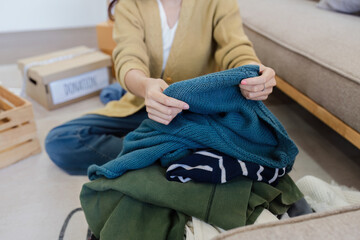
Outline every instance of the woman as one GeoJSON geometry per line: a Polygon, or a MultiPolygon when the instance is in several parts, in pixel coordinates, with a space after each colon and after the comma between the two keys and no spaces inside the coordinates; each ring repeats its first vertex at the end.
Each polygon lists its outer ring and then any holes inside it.
{"type": "MultiPolygon", "coordinates": [[[[220,70],[224,70],[248,64],[255,64],[260,66],[260,76],[243,80],[239,86],[242,95],[249,100],[266,100],[276,83],[275,73],[272,69],[261,64],[256,56],[251,43],[244,33],[236,0],[121,0],[116,5],[113,38],[118,43],[113,52],[113,58],[115,65],[116,77],[120,83],[128,92],[122,99],[108,103],[105,108],[71,121],[51,130],[46,139],[46,149],[51,159],[60,167],[71,174],[85,174],[88,166],[92,164],[101,165],[115,158],[120,152],[122,148],[122,137],[139,126],[142,121],[148,117],[153,120],[164,124],[170,124],[177,114],[192,107],[186,103],[169,97],[162,93],[170,84],[220,70]]],[[[112,1],[110,7],[118,1],[112,1]]]]}

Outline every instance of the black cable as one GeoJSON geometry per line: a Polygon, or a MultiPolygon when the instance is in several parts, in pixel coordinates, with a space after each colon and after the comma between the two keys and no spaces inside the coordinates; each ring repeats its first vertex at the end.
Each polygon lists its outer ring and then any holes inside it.
{"type": "Polygon", "coordinates": [[[92,234],[90,229],[88,228],[86,240],[89,240],[90,239],[92,234]]]}
{"type": "MultiPolygon", "coordinates": [[[[69,213],[64,222],[59,235],[59,240],[63,240],[64,238],[65,232],[68,224],[71,218],[76,212],[81,211],[82,211],[82,208],[77,208],[73,210],[69,213]]],[[[91,236],[91,233],[89,229],[88,230],[87,236],[88,234],[89,236],[89,231],[91,236]]],[[[87,238],[88,240],[88,237],[87,238]]]]}

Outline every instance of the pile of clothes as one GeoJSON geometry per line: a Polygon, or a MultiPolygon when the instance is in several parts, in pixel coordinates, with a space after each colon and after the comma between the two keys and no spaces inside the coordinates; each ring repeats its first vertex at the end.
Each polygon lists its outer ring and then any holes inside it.
{"type": "Polygon", "coordinates": [[[298,149],[290,138],[281,124],[262,102],[246,100],[240,93],[239,86],[242,79],[258,76],[259,67],[251,65],[219,72],[172,84],[163,92],[169,96],[190,104],[190,109],[181,113],[167,126],[148,119],[144,121],[139,127],[125,137],[123,149],[117,158],[101,166],[92,165],[88,170],[88,175],[91,182],[84,184],[80,198],[89,226],[94,235],[102,240],[113,239],[183,239],[185,226],[191,216],[226,230],[254,223],[263,210],[267,209],[275,215],[282,215],[295,203],[304,197],[287,173],[291,171],[298,149]]]}

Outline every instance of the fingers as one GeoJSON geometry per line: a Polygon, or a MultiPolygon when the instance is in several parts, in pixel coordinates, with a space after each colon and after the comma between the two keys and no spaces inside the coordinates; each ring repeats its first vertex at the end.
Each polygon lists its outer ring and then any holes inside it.
{"type": "Polygon", "coordinates": [[[148,113],[148,117],[153,120],[157,122],[161,123],[165,125],[167,125],[171,122],[168,120],[164,120],[164,119],[150,113],[148,113]]]}
{"type": "Polygon", "coordinates": [[[146,109],[148,113],[149,118],[155,121],[168,125],[176,116],[179,113],[183,110],[182,108],[172,107],[171,107],[164,105],[160,102],[159,102],[155,99],[147,99],[145,102],[146,106],[146,109]]]}
{"type": "Polygon", "coordinates": [[[182,101],[178,100],[174,98],[169,97],[164,94],[160,93],[157,93],[156,95],[158,102],[166,106],[171,107],[177,108],[185,110],[189,109],[189,105],[186,103],[182,101]]]}
{"type": "Polygon", "coordinates": [[[172,109],[177,109],[180,113],[182,110],[186,110],[190,108],[189,107],[185,102],[169,97],[164,94],[160,92],[155,92],[145,99],[145,105],[150,108],[154,109],[159,112],[166,115],[170,115],[172,114],[174,110],[172,109]]]}
{"type": "Polygon", "coordinates": [[[272,86],[271,88],[267,88],[263,91],[256,92],[252,92],[245,90],[241,89],[241,92],[243,96],[247,99],[252,100],[266,100],[271,93],[272,93],[273,89],[272,86]]]}
{"type": "Polygon", "coordinates": [[[167,88],[168,85],[164,82],[165,85],[160,85],[160,88],[155,87],[150,90],[147,92],[145,100],[153,100],[156,102],[158,102],[165,106],[169,107],[173,107],[186,110],[189,109],[189,105],[186,103],[182,101],[178,100],[174,98],[169,97],[162,93],[163,90],[167,88]]]}
{"type": "Polygon", "coordinates": [[[240,86],[244,89],[248,90],[249,91],[259,91],[263,89],[263,85],[265,82],[267,86],[273,85],[272,86],[272,87],[276,85],[276,81],[270,82],[272,83],[269,82],[270,80],[275,78],[275,73],[273,69],[269,68],[265,68],[261,74],[260,76],[251,78],[243,79],[240,86]]]}
{"type": "Polygon", "coordinates": [[[147,91],[145,99],[145,103],[149,118],[160,123],[168,125],[176,116],[179,113],[183,110],[189,109],[189,105],[182,101],[166,96],[162,91],[168,87],[166,83],[161,80],[159,81],[154,81],[153,84],[147,91]]]}
{"type": "Polygon", "coordinates": [[[266,90],[264,89],[272,88],[276,86],[276,81],[274,77],[263,83],[254,85],[246,85],[240,84],[240,89],[250,92],[260,92],[266,90]]]}
{"type": "Polygon", "coordinates": [[[164,124],[167,125],[176,117],[176,115],[182,111],[182,109],[170,107],[165,106],[159,103],[154,101],[153,103],[147,105],[146,108],[149,118],[164,124]]]}
{"type": "Polygon", "coordinates": [[[168,115],[162,113],[157,111],[158,110],[154,109],[147,107],[146,109],[148,113],[148,117],[153,120],[161,123],[167,125],[175,118],[177,114],[181,112],[181,110],[177,109],[173,109],[172,114],[168,115]]]}
{"type": "Polygon", "coordinates": [[[274,86],[276,86],[275,74],[274,70],[268,67],[265,67],[262,72],[260,76],[246,79],[243,79],[240,84],[240,88],[242,95],[246,98],[250,100],[263,100],[267,99],[269,94],[271,94],[274,86]]]}
{"type": "Polygon", "coordinates": [[[156,107],[147,106],[146,109],[148,113],[149,118],[156,121],[164,124],[167,125],[181,112],[182,112],[182,109],[169,107],[163,106],[158,106],[156,105],[160,103],[156,103],[152,105],[156,107]]]}

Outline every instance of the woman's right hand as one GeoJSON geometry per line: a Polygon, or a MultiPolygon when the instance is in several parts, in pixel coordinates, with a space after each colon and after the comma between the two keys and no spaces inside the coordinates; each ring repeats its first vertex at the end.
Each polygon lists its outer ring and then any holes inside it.
{"type": "Polygon", "coordinates": [[[148,78],[146,82],[145,93],[145,100],[146,110],[148,113],[148,117],[153,120],[163,124],[168,125],[176,116],[178,114],[183,110],[189,109],[189,105],[182,101],[166,96],[163,92],[169,85],[162,79],[148,78]]]}

